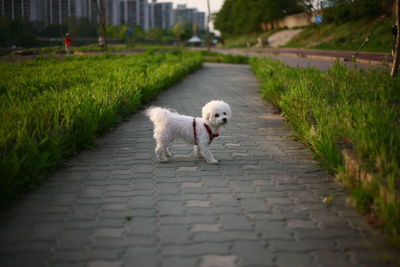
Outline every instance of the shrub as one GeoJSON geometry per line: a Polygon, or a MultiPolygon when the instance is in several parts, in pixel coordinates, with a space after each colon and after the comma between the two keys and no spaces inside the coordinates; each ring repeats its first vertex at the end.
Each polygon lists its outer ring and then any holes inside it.
{"type": "Polygon", "coordinates": [[[381,15],[391,16],[391,10],[394,1],[392,0],[373,1],[369,0],[356,0],[352,1],[346,0],[331,0],[333,6],[323,9],[323,13],[324,21],[329,23],[333,22],[338,23],[342,23],[353,20],[357,20],[368,17],[377,17],[381,15]]]}
{"type": "Polygon", "coordinates": [[[212,51],[205,51],[205,50],[200,52],[203,57],[203,60],[209,62],[232,63],[230,64],[248,64],[249,60],[249,58],[245,56],[239,55],[224,54],[212,51]]]}

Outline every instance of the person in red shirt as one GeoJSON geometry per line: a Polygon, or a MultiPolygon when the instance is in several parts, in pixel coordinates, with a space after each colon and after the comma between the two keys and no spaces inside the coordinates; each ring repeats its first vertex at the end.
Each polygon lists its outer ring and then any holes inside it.
{"type": "Polygon", "coordinates": [[[70,48],[72,41],[71,37],[68,32],[67,34],[66,32],[65,38],[64,36],[64,41],[65,51],[68,55],[70,52],[70,48]]]}

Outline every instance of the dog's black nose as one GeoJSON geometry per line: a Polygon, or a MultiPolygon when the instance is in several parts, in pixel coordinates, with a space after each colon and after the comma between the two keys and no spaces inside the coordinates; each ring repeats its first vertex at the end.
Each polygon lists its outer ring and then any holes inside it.
{"type": "Polygon", "coordinates": [[[227,122],[227,119],[225,118],[222,119],[223,122],[227,122]]]}

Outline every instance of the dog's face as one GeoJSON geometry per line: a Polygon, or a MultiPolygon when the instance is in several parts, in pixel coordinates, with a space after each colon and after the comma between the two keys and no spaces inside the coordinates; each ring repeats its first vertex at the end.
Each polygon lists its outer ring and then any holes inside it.
{"type": "Polygon", "coordinates": [[[218,127],[223,125],[227,123],[230,120],[232,113],[229,105],[222,101],[216,100],[214,100],[209,102],[203,107],[202,111],[202,115],[203,119],[204,119],[214,126],[218,127]]]}

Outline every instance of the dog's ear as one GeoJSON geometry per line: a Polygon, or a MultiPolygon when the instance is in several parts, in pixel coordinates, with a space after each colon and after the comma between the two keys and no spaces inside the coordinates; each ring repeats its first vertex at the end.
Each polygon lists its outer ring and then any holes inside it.
{"type": "Polygon", "coordinates": [[[209,106],[207,103],[202,109],[202,118],[207,121],[209,121],[211,118],[211,113],[209,107],[209,106]]]}
{"type": "Polygon", "coordinates": [[[211,113],[207,110],[203,110],[202,115],[203,119],[207,121],[209,121],[211,116],[211,113]]]}

